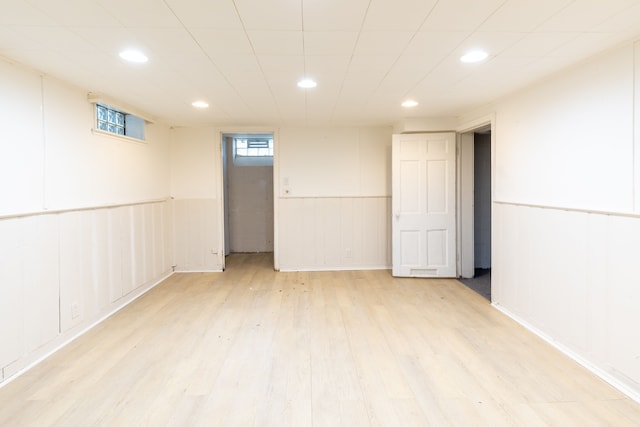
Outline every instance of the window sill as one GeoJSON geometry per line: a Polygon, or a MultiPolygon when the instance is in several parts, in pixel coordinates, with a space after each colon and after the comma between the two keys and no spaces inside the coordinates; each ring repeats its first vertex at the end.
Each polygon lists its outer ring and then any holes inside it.
{"type": "Polygon", "coordinates": [[[131,137],[123,135],[115,134],[111,132],[100,130],[101,129],[92,128],[91,130],[92,134],[97,135],[104,136],[127,142],[142,144],[147,144],[146,140],[131,137]]]}

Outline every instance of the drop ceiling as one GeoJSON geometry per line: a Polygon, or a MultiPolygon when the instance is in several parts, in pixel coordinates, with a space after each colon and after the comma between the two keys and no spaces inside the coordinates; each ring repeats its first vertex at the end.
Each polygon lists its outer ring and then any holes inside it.
{"type": "Polygon", "coordinates": [[[190,0],[1,0],[0,5],[0,55],[12,62],[20,63],[94,93],[101,93],[122,101],[172,126],[208,125],[390,125],[409,117],[435,117],[454,116],[503,96],[534,81],[640,35],[640,0],[190,0]],[[484,48],[490,55],[489,59],[479,64],[462,64],[458,58],[471,48],[484,48]],[[138,48],[150,58],[146,64],[128,64],[117,55],[126,48],[138,48]],[[303,77],[311,77],[319,83],[315,89],[299,89],[295,83],[303,77]],[[420,104],[409,110],[399,105],[410,97],[420,104]],[[190,106],[196,100],[206,101],[210,107],[201,111],[190,106]]]}

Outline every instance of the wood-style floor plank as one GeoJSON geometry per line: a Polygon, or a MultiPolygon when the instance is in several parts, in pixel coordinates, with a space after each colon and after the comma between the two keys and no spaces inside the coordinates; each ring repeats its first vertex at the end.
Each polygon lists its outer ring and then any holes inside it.
{"type": "Polygon", "coordinates": [[[176,274],[31,370],[0,389],[0,425],[15,426],[379,426],[640,426],[640,406],[608,385],[493,308],[485,300],[454,280],[422,279],[393,279],[387,271],[359,271],[274,273],[270,254],[236,254],[228,258],[226,272],[176,274]]]}

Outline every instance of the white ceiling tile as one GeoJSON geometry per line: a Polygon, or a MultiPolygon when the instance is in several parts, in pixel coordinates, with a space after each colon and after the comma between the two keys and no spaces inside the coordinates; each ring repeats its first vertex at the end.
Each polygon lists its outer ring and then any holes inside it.
{"type": "Polygon", "coordinates": [[[2,13],[0,13],[0,25],[19,26],[23,25],[34,26],[52,26],[56,24],[54,19],[53,19],[42,11],[23,0],[3,0],[2,5],[2,13]]]}
{"type": "Polygon", "coordinates": [[[504,3],[504,0],[448,0],[438,2],[438,3],[423,25],[421,30],[440,31],[471,31],[475,30],[504,3]]]}
{"type": "Polygon", "coordinates": [[[417,31],[425,19],[431,13],[438,1],[434,0],[396,0],[392,1],[380,0],[372,0],[368,9],[364,26],[364,30],[383,30],[406,31],[417,31]]]}
{"type": "Polygon", "coordinates": [[[297,83],[301,78],[306,77],[312,78],[318,83],[318,87],[307,91],[310,93],[329,94],[337,91],[344,78],[344,74],[348,65],[348,60],[344,61],[340,58],[341,60],[327,61],[327,57],[317,57],[321,62],[315,61],[308,57],[308,62],[306,76],[303,67],[294,70],[284,71],[272,66],[264,70],[265,75],[272,88],[278,93],[304,92],[304,90],[297,87],[297,83]]]}
{"type": "Polygon", "coordinates": [[[101,5],[97,3],[84,0],[59,0],[55,1],[47,0],[28,0],[32,5],[47,15],[58,25],[79,25],[90,27],[109,27],[118,26],[119,22],[101,5]]]}
{"type": "MultiPolygon", "coordinates": [[[[551,64],[546,64],[532,62],[531,58],[513,58],[511,59],[496,59],[490,62],[489,66],[479,72],[468,76],[451,89],[452,94],[467,103],[472,102],[476,102],[481,99],[486,99],[487,97],[496,98],[504,97],[518,89],[528,85],[540,77],[541,67],[551,67],[551,64]]],[[[554,71],[562,68],[562,63],[556,63],[554,71]]],[[[548,68],[548,71],[542,74],[543,77],[546,73],[551,72],[552,68],[548,68]]]]}
{"type": "Polygon", "coordinates": [[[106,53],[109,53],[116,58],[119,52],[127,48],[134,48],[143,50],[146,54],[150,48],[142,44],[128,29],[121,27],[115,28],[111,28],[107,31],[101,28],[89,27],[69,27],[74,33],[89,43],[96,49],[106,53]]]}
{"type": "Polygon", "coordinates": [[[339,95],[340,87],[339,85],[333,85],[329,86],[322,86],[321,90],[307,91],[307,97],[308,105],[312,105],[316,107],[316,108],[321,106],[326,110],[331,111],[333,107],[337,102],[337,99],[339,95]]]}
{"type": "Polygon", "coordinates": [[[227,77],[236,73],[240,73],[247,74],[254,73],[257,78],[262,78],[260,66],[255,55],[249,54],[220,54],[211,57],[211,59],[219,70],[227,77]]]}
{"type": "Polygon", "coordinates": [[[211,55],[226,54],[252,54],[253,50],[250,42],[246,34],[243,30],[223,30],[202,28],[192,29],[191,33],[200,47],[206,52],[211,55]]]}
{"type": "Polygon", "coordinates": [[[406,80],[398,80],[398,73],[393,73],[379,85],[371,95],[377,98],[382,97],[386,99],[391,98],[389,105],[395,103],[400,104],[405,98],[410,97],[411,91],[418,81],[420,81],[420,76],[413,76],[406,80]]]}
{"type": "Polygon", "coordinates": [[[548,56],[553,57],[563,57],[574,58],[577,60],[594,55],[603,50],[608,46],[615,45],[623,41],[618,34],[613,33],[583,33],[560,46],[556,49],[550,52],[548,56]]]}
{"type": "Polygon", "coordinates": [[[201,52],[201,49],[194,39],[185,29],[179,28],[149,28],[147,29],[133,28],[128,31],[143,46],[156,52],[160,55],[172,54],[175,52],[201,52]]]}
{"type": "Polygon", "coordinates": [[[93,79],[89,73],[91,70],[84,65],[84,63],[73,56],[54,51],[40,50],[28,51],[24,49],[19,51],[10,51],[10,57],[17,62],[24,64],[40,64],[34,67],[39,71],[46,67],[47,72],[43,74],[49,75],[81,87],[85,87],[89,84],[92,84],[93,79]]]}
{"type": "Polygon", "coordinates": [[[303,55],[303,37],[301,31],[247,31],[255,53],[261,55],[265,54],[284,55],[303,55]]]}
{"type": "Polygon", "coordinates": [[[76,52],[81,55],[84,52],[91,52],[94,48],[89,42],[79,37],[73,32],[66,28],[62,27],[20,26],[22,27],[13,27],[13,30],[22,37],[32,40],[37,40],[41,48],[49,51],[62,52],[76,52]]]}
{"type": "Polygon", "coordinates": [[[314,108],[320,108],[322,105],[326,112],[330,112],[333,108],[337,101],[340,87],[338,86],[327,87],[323,86],[313,90],[307,90],[306,97],[308,106],[314,106],[314,108]]]}
{"type": "Polygon", "coordinates": [[[521,82],[523,73],[526,73],[528,65],[532,62],[531,58],[496,58],[478,68],[457,83],[452,89],[457,91],[461,88],[471,91],[477,94],[481,90],[493,92],[496,97],[504,95],[507,92],[511,91],[513,87],[521,82]]]}
{"type": "Polygon", "coordinates": [[[294,80],[286,76],[282,76],[277,74],[271,74],[267,76],[268,86],[274,95],[275,99],[279,102],[286,100],[298,99],[300,95],[304,94],[306,90],[297,87],[295,78],[294,80]]]}
{"type": "Polygon", "coordinates": [[[632,36],[637,34],[640,30],[640,3],[629,8],[621,10],[621,11],[607,19],[597,26],[593,27],[591,31],[598,32],[630,32],[632,36]]]}
{"type": "Polygon", "coordinates": [[[636,4],[636,0],[608,0],[604,1],[584,0],[576,0],[541,25],[538,29],[542,31],[588,31],[618,14],[620,12],[636,4]]]}
{"type": "Polygon", "coordinates": [[[350,64],[352,60],[351,56],[342,55],[327,56],[324,55],[320,56],[307,56],[306,63],[307,72],[318,76],[319,77],[338,77],[342,78],[349,68],[350,64]]]}
{"type": "Polygon", "coordinates": [[[440,90],[453,86],[477,69],[485,65],[487,63],[469,64],[461,63],[456,57],[450,56],[440,63],[423,78],[412,90],[425,91],[429,92],[435,89],[440,90]]]}
{"type": "Polygon", "coordinates": [[[232,87],[236,90],[243,100],[252,97],[260,97],[273,98],[268,85],[264,78],[256,78],[256,75],[252,73],[236,73],[230,76],[227,76],[232,87]]]}
{"type": "Polygon", "coordinates": [[[352,54],[359,34],[358,32],[350,31],[304,31],[304,50],[306,55],[331,55],[352,54]]]}
{"type": "Polygon", "coordinates": [[[509,0],[484,22],[480,28],[480,31],[530,32],[572,2],[574,0],[509,0]]]}
{"type": "Polygon", "coordinates": [[[335,0],[171,0],[4,0],[0,17],[0,55],[90,91],[101,91],[159,117],[168,117],[169,124],[282,123],[389,123],[407,114],[442,115],[479,103],[487,103],[499,96],[640,34],[640,0],[539,0],[440,0],[429,16],[434,0],[351,0],[347,2],[335,0]],[[493,56],[482,64],[467,65],[459,62],[460,51],[473,46],[485,46],[493,56]],[[118,57],[118,52],[127,47],[141,48],[151,58],[147,64],[127,64],[118,57]],[[403,96],[419,97],[420,106],[409,114],[397,105],[403,96]],[[306,73],[318,81],[318,87],[304,92],[294,84],[306,73]],[[196,98],[206,98],[212,106],[208,112],[194,111],[189,104],[196,98]]]}
{"type": "Polygon", "coordinates": [[[347,74],[363,80],[373,79],[379,82],[391,68],[397,59],[396,55],[354,55],[351,59],[347,74]]]}
{"type": "Polygon", "coordinates": [[[536,59],[527,65],[526,69],[526,73],[524,73],[524,82],[517,84],[520,86],[531,81],[538,80],[568,67],[569,66],[575,63],[575,59],[567,57],[546,57],[536,59]]]}
{"type": "Polygon", "coordinates": [[[388,94],[394,94],[397,100],[404,96],[419,82],[435,68],[442,59],[429,56],[429,55],[420,56],[408,55],[402,55],[393,66],[393,67],[384,77],[377,90],[378,92],[388,94]]]}
{"type": "Polygon", "coordinates": [[[305,60],[303,55],[256,55],[261,68],[264,72],[271,73],[287,74],[295,79],[303,76],[305,60]]]}
{"type": "Polygon", "coordinates": [[[165,3],[157,0],[96,0],[100,5],[122,25],[126,27],[153,27],[160,28],[164,27],[175,28],[180,28],[182,25],[165,3]]]}
{"type": "Polygon", "coordinates": [[[358,55],[397,55],[404,50],[413,36],[413,32],[399,31],[363,31],[360,35],[354,52],[358,55]]]}
{"type": "Polygon", "coordinates": [[[475,30],[505,2],[505,0],[448,0],[446,1],[439,1],[421,28],[422,30],[441,31],[471,31],[475,30]]]}
{"type": "Polygon", "coordinates": [[[271,113],[273,118],[278,118],[280,114],[278,105],[276,101],[272,97],[267,95],[268,92],[262,93],[259,91],[253,91],[249,92],[247,91],[242,93],[244,94],[243,98],[252,110],[261,115],[263,115],[267,113],[271,113]]]}
{"type": "Polygon", "coordinates": [[[460,44],[456,49],[452,51],[455,57],[459,58],[465,53],[469,51],[478,49],[486,51],[490,57],[497,55],[519,42],[526,34],[513,32],[476,32],[471,35],[460,44]]]}
{"type": "Polygon", "coordinates": [[[187,28],[204,28],[224,30],[237,30],[242,29],[242,24],[232,1],[191,0],[187,1],[181,0],[164,0],[172,11],[187,28]]]}
{"type": "Polygon", "coordinates": [[[304,31],[360,31],[369,4],[369,0],[303,0],[304,22],[304,31]]]}
{"type": "Polygon", "coordinates": [[[288,116],[296,112],[304,112],[306,101],[307,92],[300,90],[293,90],[295,91],[288,90],[290,91],[278,91],[278,93],[275,100],[278,106],[280,113],[286,116],[288,116]]]}
{"type": "Polygon", "coordinates": [[[571,32],[537,32],[526,35],[516,43],[504,51],[498,56],[501,58],[517,58],[521,57],[534,58],[541,57],[545,55],[579,35],[581,33],[571,32]]]}
{"type": "Polygon", "coordinates": [[[28,38],[16,31],[16,29],[21,27],[0,27],[0,53],[5,50],[10,51],[28,50],[41,49],[41,43],[37,40],[28,38]]]}
{"type": "Polygon", "coordinates": [[[356,74],[347,74],[340,88],[338,95],[338,104],[347,105],[352,105],[356,108],[362,108],[361,105],[367,101],[375,92],[380,85],[384,76],[371,76],[365,75],[361,76],[356,74]]]}
{"type": "Polygon", "coordinates": [[[246,30],[302,30],[302,0],[272,0],[268,1],[260,0],[234,0],[241,15],[241,20],[246,30]]]}
{"type": "Polygon", "coordinates": [[[421,55],[435,57],[444,57],[449,55],[451,51],[460,45],[471,33],[458,31],[439,32],[433,31],[422,31],[415,34],[403,53],[405,55],[421,55]]]}

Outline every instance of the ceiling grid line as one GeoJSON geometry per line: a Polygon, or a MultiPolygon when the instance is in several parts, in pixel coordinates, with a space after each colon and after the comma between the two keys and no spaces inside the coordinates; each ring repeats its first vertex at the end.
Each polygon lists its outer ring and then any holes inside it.
{"type": "MultiPolygon", "coordinates": [[[[437,0],[429,11],[424,18],[418,28],[414,31],[412,35],[403,48],[398,54],[395,59],[386,72],[376,87],[372,92],[368,100],[365,104],[368,104],[371,100],[380,87],[387,78],[402,56],[406,51],[417,35],[424,24],[432,14],[435,9],[441,0],[437,0]]],[[[406,93],[404,96],[407,97],[406,93]]]]}
{"type": "Polygon", "coordinates": [[[414,90],[418,86],[437,68],[448,58],[461,46],[465,43],[464,42],[477,32],[477,31],[491,16],[495,15],[497,11],[501,9],[509,0],[505,0],[497,7],[479,24],[461,41],[458,44],[451,52],[449,55],[444,57],[425,74],[423,78],[418,81],[408,92],[404,94],[405,97],[414,90]]]}
{"type": "MultiPolygon", "coordinates": [[[[304,0],[300,0],[301,10],[301,15],[300,17],[301,21],[302,43],[303,67],[303,79],[308,79],[306,62],[307,62],[305,43],[305,32],[304,9],[304,0]]],[[[308,124],[309,122],[309,108],[308,89],[304,89],[305,118],[305,123],[308,124]]]]}
{"type": "Polygon", "coordinates": [[[244,21],[238,9],[236,0],[232,0],[235,9],[240,19],[241,24],[245,35],[251,48],[254,58],[260,70],[261,75],[268,89],[272,99],[276,107],[277,113],[282,122],[282,114],[281,109],[278,103],[278,100],[266,74],[263,66],[258,56],[254,45],[249,35],[244,21]]]}
{"type": "Polygon", "coordinates": [[[306,126],[392,126],[410,117],[453,117],[492,102],[559,71],[640,36],[640,0],[388,0],[221,0],[215,1],[151,0],[3,0],[0,9],[0,55],[12,64],[21,65],[51,79],[69,83],[85,92],[101,93],[117,101],[146,112],[170,126],[234,125],[259,126],[301,125],[306,126]],[[462,66],[458,57],[475,44],[489,49],[490,59],[474,66],[462,66]],[[127,64],[117,54],[125,49],[139,47],[150,58],[146,64],[127,64]],[[303,93],[295,86],[301,72],[319,82],[317,88],[303,93]],[[212,100],[211,109],[195,110],[191,104],[194,97],[212,100]],[[403,109],[398,104],[408,96],[421,103],[410,110],[403,109]]]}
{"type": "MultiPolygon", "coordinates": [[[[213,66],[216,70],[223,78],[230,88],[231,88],[247,107],[250,108],[250,105],[243,98],[238,90],[229,79],[214,60],[203,47],[196,37],[182,21],[179,17],[167,2],[166,0],[162,0],[163,3],[173,15],[187,33],[203,54],[213,66]]],[[[224,109],[220,106],[220,102],[216,102],[216,106],[217,104],[221,110],[224,109]]]]}
{"type": "MultiPolygon", "coordinates": [[[[364,14],[360,23],[357,37],[350,55],[350,58],[347,67],[347,73],[350,68],[352,64],[359,41],[370,9],[372,0],[369,0],[364,14]]],[[[335,121],[335,112],[342,94],[344,86],[346,79],[346,73],[342,80],[339,87],[335,102],[332,108],[331,117],[331,121],[335,121]]]]}

